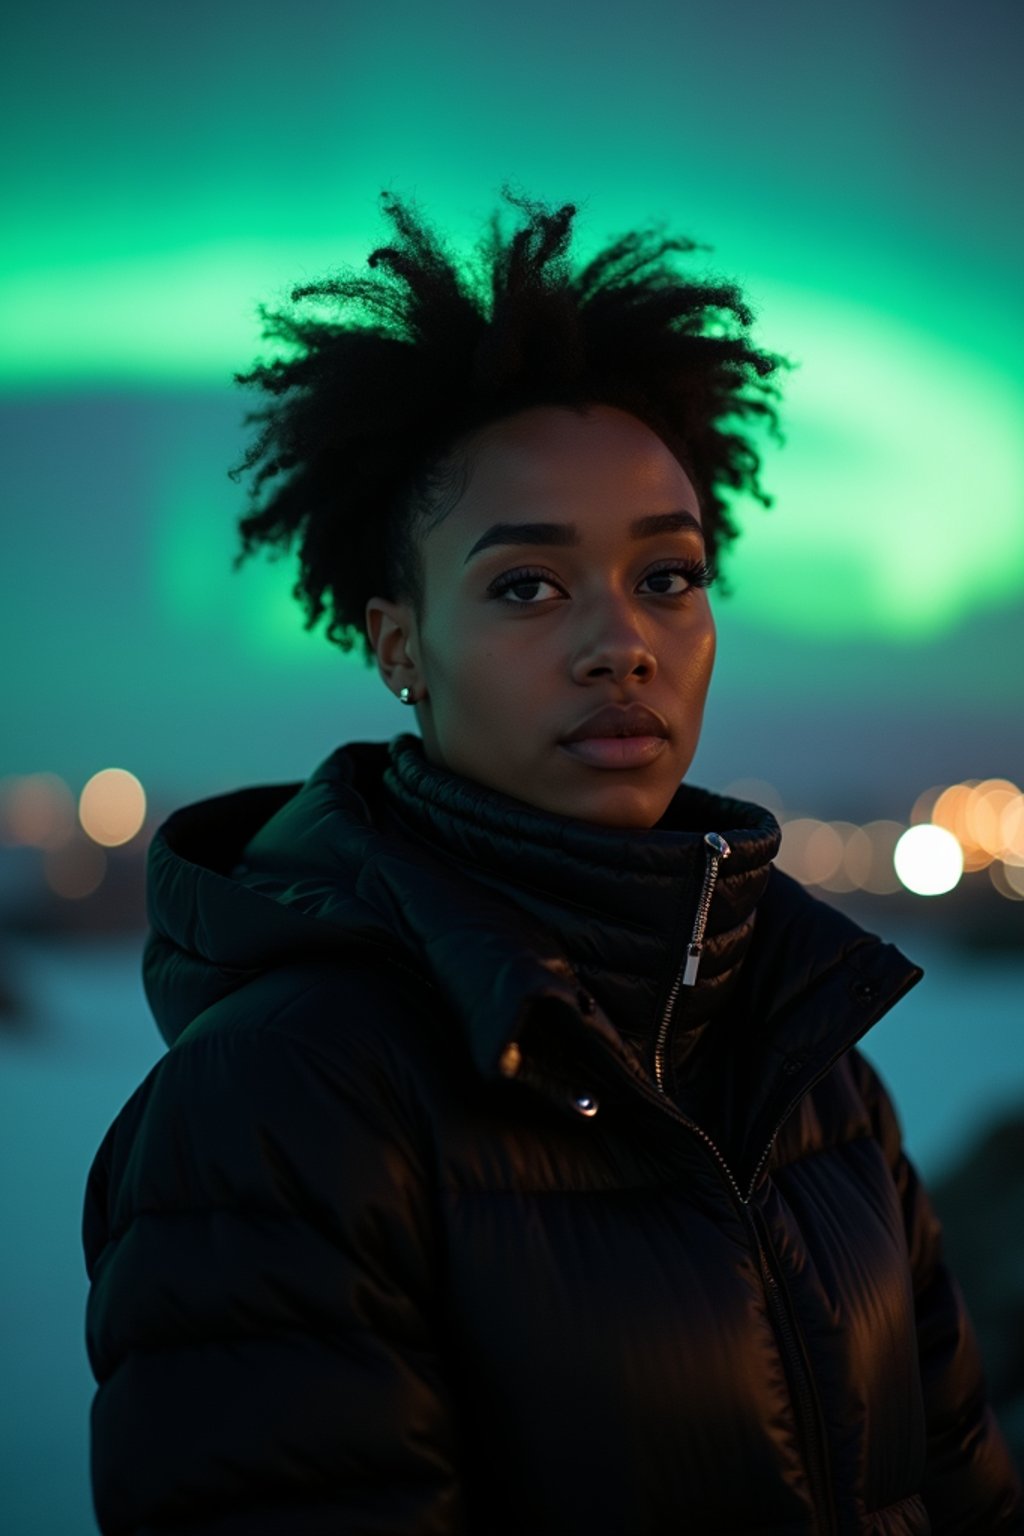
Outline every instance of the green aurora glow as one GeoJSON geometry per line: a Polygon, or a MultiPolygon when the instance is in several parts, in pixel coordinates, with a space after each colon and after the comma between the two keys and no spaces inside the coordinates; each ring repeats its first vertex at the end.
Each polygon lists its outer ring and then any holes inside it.
{"type": "MultiPolygon", "coordinates": [[[[447,0],[429,12],[400,0],[384,14],[310,0],[294,39],[265,3],[143,12],[117,0],[97,15],[71,6],[19,15],[0,75],[18,147],[0,170],[9,231],[0,258],[0,407],[64,410],[153,395],[164,417],[154,438],[133,445],[137,501],[116,518],[145,532],[146,599],[164,627],[166,667],[180,640],[218,636],[243,655],[323,679],[339,659],[322,638],[303,633],[290,562],[229,569],[244,493],[225,479],[242,436],[213,444],[196,411],[204,395],[221,423],[232,376],[263,354],[255,305],[284,302],[291,285],[364,260],[390,231],[377,208],[381,187],[412,198],[463,251],[474,243],[504,181],[548,202],[577,201],[577,259],[632,226],[656,222],[714,245],[697,269],[737,277],[758,313],[758,339],[799,364],[784,381],[785,449],[765,445],[765,481],[775,507],[741,507],[744,535],[727,562],[734,598],[720,606],[743,634],[918,646],[950,633],[967,618],[1008,609],[1024,588],[1024,386],[1021,379],[1024,198],[1017,196],[1012,20],[973,16],[937,0],[934,29],[874,0],[847,16],[798,0],[783,12],[746,0],[696,16],[647,1],[644,17],[588,6],[585,49],[576,9],[553,12],[529,0],[513,15],[481,14],[447,0]]],[[[74,562],[78,530],[58,464],[47,468],[48,516],[74,562]]],[[[11,558],[29,572],[38,556],[31,514],[12,535],[11,558]]],[[[34,577],[12,596],[13,623],[30,622],[44,594],[34,577]]],[[[122,495],[114,461],[96,467],[122,495]]],[[[254,397],[233,391],[239,419],[254,397]]]]}

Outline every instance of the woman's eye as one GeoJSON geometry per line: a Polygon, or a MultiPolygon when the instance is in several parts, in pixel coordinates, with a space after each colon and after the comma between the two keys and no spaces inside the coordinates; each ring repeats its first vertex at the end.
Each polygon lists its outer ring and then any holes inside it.
{"type": "Polygon", "coordinates": [[[681,598],[692,587],[711,587],[714,575],[705,560],[693,565],[663,565],[662,570],[648,572],[643,580],[647,582],[663,582],[655,590],[659,598],[681,598]]]}
{"type": "Polygon", "coordinates": [[[530,596],[531,588],[534,595],[538,587],[547,586],[554,588],[556,584],[549,578],[540,573],[520,572],[512,572],[501,578],[489,588],[490,595],[501,597],[515,605],[524,606],[534,605],[530,596]],[[521,596],[509,597],[510,592],[520,594],[525,588],[528,594],[525,598],[521,596]]]}

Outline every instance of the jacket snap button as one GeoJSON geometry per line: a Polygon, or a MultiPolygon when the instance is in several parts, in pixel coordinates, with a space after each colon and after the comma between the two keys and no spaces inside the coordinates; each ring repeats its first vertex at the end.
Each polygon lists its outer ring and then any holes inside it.
{"type": "Polygon", "coordinates": [[[859,1000],[869,1001],[875,997],[877,992],[877,988],[875,984],[870,982],[860,982],[853,989],[853,996],[859,1000]]]}
{"type": "Polygon", "coordinates": [[[521,1050],[517,1042],[511,1041],[502,1052],[498,1062],[499,1070],[504,1077],[511,1078],[516,1076],[522,1064],[522,1055],[521,1050]]]}
{"type": "Polygon", "coordinates": [[[598,1111],[598,1100],[592,1095],[584,1093],[574,1096],[573,1101],[575,1107],[580,1114],[592,1118],[598,1111]]]}
{"type": "Polygon", "coordinates": [[[593,997],[585,991],[580,990],[577,995],[577,999],[579,1006],[583,1013],[588,1015],[593,1013],[595,1008],[595,1003],[593,997]]]}

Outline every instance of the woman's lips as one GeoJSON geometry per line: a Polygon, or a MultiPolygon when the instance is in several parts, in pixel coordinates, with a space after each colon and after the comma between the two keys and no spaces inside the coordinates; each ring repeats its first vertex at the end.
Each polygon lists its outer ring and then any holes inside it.
{"type": "Polygon", "coordinates": [[[610,737],[590,737],[560,744],[566,752],[589,765],[604,768],[626,768],[644,765],[657,757],[667,744],[666,737],[651,735],[638,736],[610,737]]]}

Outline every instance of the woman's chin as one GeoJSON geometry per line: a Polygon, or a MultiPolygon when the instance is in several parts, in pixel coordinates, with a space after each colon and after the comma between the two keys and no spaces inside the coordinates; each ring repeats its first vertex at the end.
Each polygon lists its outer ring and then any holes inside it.
{"type": "MultiPolygon", "coordinates": [[[[552,797],[545,797],[545,808],[585,821],[614,828],[648,829],[654,826],[664,814],[678,786],[677,781],[668,786],[641,783],[638,775],[594,773],[592,783],[577,785],[552,797]]],[[[521,789],[520,796],[541,804],[540,799],[521,789]]]]}

